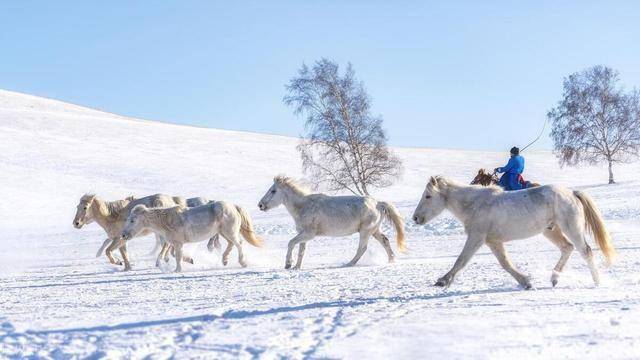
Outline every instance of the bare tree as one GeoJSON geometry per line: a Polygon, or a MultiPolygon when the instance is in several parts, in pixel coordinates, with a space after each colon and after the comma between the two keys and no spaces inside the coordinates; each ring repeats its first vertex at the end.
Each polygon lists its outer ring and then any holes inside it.
{"type": "Polygon", "coordinates": [[[296,114],[306,116],[305,128],[306,132],[297,148],[301,155],[304,171],[316,185],[323,184],[331,190],[347,189],[355,194],[368,195],[370,187],[386,187],[399,177],[402,171],[401,161],[386,147],[387,138],[382,127],[382,118],[372,116],[370,112],[371,101],[362,83],[355,78],[355,73],[350,63],[342,76],[339,71],[339,67],[333,60],[321,59],[311,68],[304,65],[286,87],[287,93],[283,100],[286,105],[293,106],[296,114]]]}
{"type": "Polygon", "coordinates": [[[638,91],[625,93],[618,83],[619,79],[617,71],[604,66],[595,66],[578,73],[575,73],[564,79],[564,87],[563,97],[556,107],[550,110],[547,115],[552,124],[551,136],[554,142],[554,148],[561,165],[576,165],[583,162],[592,164],[607,161],[609,170],[609,184],[614,183],[613,164],[628,161],[637,156],[640,148],[640,111],[638,91]]]}

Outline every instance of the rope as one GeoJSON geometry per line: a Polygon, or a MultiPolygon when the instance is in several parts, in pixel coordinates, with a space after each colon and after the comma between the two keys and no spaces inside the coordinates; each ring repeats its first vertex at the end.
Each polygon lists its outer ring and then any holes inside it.
{"type": "Polygon", "coordinates": [[[546,118],[541,131],[537,137],[531,142],[519,151],[522,152],[535,143],[540,139],[543,134],[547,124],[548,120],[546,118]]]}

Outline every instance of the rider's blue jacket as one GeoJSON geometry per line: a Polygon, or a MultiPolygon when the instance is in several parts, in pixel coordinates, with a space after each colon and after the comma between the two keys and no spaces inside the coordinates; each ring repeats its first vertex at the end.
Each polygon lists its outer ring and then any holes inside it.
{"type": "Polygon", "coordinates": [[[516,155],[511,157],[506,166],[495,169],[499,172],[504,173],[500,180],[500,185],[506,189],[504,190],[519,190],[523,188],[522,184],[519,181],[519,176],[524,170],[524,164],[525,162],[523,157],[519,155],[516,155]]]}
{"type": "Polygon", "coordinates": [[[524,166],[525,162],[523,157],[519,155],[515,155],[510,158],[507,164],[503,167],[498,168],[498,172],[505,173],[521,174],[524,170],[524,166]]]}

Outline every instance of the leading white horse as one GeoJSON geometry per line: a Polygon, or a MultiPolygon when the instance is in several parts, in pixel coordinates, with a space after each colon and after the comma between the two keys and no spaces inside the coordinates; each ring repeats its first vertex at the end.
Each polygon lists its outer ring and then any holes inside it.
{"type": "Polygon", "coordinates": [[[370,236],[376,238],[386,250],[390,263],[395,259],[389,240],[380,230],[381,221],[387,217],[395,226],[397,246],[400,251],[405,251],[403,221],[395,207],[389,203],[378,201],[370,197],[354,196],[329,196],[322,194],[311,194],[304,189],[291,178],[284,176],[276,176],[273,184],[258,204],[259,210],[266,211],[283,204],[294,219],[298,233],[288,244],[285,266],[288,270],[292,265],[292,253],[295,246],[299,244],[298,258],[294,269],[300,269],[306,246],[306,242],[317,236],[341,237],[359,233],[360,237],[358,249],[355,256],[346,266],[354,266],[366,250],[370,236]]]}
{"type": "MultiPolygon", "coordinates": [[[[133,197],[129,197],[123,200],[111,201],[105,201],[93,194],[85,194],[80,199],[73,222],[73,226],[80,230],[85,224],[89,224],[95,221],[107,234],[107,238],[103,243],[96,255],[99,258],[104,250],[107,257],[112,264],[120,265],[123,263],[113,257],[112,252],[116,249],[116,245],[121,233],[130,210],[137,204],[144,204],[148,206],[164,206],[175,205],[178,198],[161,194],[157,194],[137,199],[133,197]]],[[[126,246],[119,247],[126,270],[130,270],[131,268],[128,257],[126,246]]],[[[162,244],[163,240],[156,238],[156,244],[162,244]]],[[[141,232],[138,236],[142,236],[147,234],[147,232],[141,232]]]]}
{"type": "Polygon", "coordinates": [[[530,279],[518,271],[508,259],[503,243],[512,240],[528,238],[541,233],[561,249],[561,256],[552,273],[551,282],[555,287],[559,276],[574,248],[578,250],[587,263],[595,284],[599,285],[599,274],[594,262],[591,249],[586,242],[585,229],[592,234],[609,263],[613,261],[615,253],[600,213],[590,197],[585,193],[558,186],[548,185],[524,190],[507,192],[499,188],[461,185],[443,177],[432,177],[427,185],[413,216],[413,220],[418,224],[425,224],[443,211],[447,209],[462,222],[468,237],[463,249],[452,269],[436,282],[435,286],[449,286],[457,274],[468,262],[477,250],[484,244],[489,247],[503,268],[516,279],[523,288],[531,289],[530,279]]]}

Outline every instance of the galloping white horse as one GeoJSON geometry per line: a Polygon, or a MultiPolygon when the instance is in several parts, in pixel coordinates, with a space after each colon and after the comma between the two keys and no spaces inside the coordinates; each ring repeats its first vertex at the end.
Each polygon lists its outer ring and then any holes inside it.
{"type": "MultiPolygon", "coordinates": [[[[243,208],[221,201],[213,201],[204,205],[188,208],[177,206],[169,208],[149,208],[142,204],[135,206],[130,213],[120,237],[119,245],[122,245],[138,233],[147,230],[151,231],[162,237],[165,241],[174,247],[176,260],[176,273],[181,271],[182,249],[183,243],[203,241],[211,238],[216,234],[221,234],[228,242],[228,246],[224,252],[222,261],[225,266],[228,262],[228,257],[234,244],[238,248],[239,262],[243,267],[247,267],[241,245],[242,241],[240,235],[251,244],[258,247],[262,245],[262,240],[255,235],[250,217],[243,208]]],[[[158,257],[157,263],[163,257],[162,252],[158,257]]]]}
{"type": "MultiPolygon", "coordinates": [[[[178,197],[174,197],[174,199],[178,205],[185,207],[194,207],[203,205],[214,202],[214,200],[209,200],[205,198],[201,197],[197,197],[185,199],[178,197]]],[[[155,238],[160,239],[160,242],[165,242],[162,244],[157,241],[156,246],[152,252],[153,254],[161,244],[161,249],[159,255],[166,261],[168,261],[169,250],[173,250],[172,249],[171,245],[163,240],[158,236],[155,238]]],[[[219,239],[219,234],[215,234],[209,241],[207,245],[208,250],[212,252],[216,249],[220,249],[221,247],[219,239]]],[[[193,263],[193,259],[185,257],[187,262],[193,263]]],[[[155,265],[159,266],[158,261],[155,265]]]]}
{"type": "MultiPolygon", "coordinates": [[[[148,206],[167,206],[176,204],[176,198],[161,194],[157,194],[137,199],[133,197],[129,197],[123,200],[111,201],[105,201],[93,194],[85,194],[80,199],[73,222],[73,226],[80,230],[84,225],[95,221],[107,233],[107,237],[95,256],[99,258],[106,247],[106,256],[112,264],[121,265],[123,263],[113,257],[112,251],[116,249],[116,245],[124,226],[124,223],[132,207],[138,204],[145,204],[148,206]]],[[[126,271],[131,269],[127,253],[126,246],[119,247],[124,263],[126,271]]],[[[156,243],[163,243],[162,239],[156,238],[156,243]]],[[[142,236],[148,234],[148,232],[141,232],[138,236],[142,236]]]]}
{"type": "Polygon", "coordinates": [[[352,266],[356,264],[367,248],[369,237],[372,236],[378,240],[386,250],[389,262],[393,262],[394,256],[389,240],[380,230],[381,221],[387,217],[395,227],[398,250],[405,251],[404,232],[402,219],[394,206],[385,202],[377,201],[370,197],[352,196],[329,196],[322,194],[310,194],[292,179],[285,176],[276,176],[273,184],[258,204],[260,210],[265,211],[283,204],[294,219],[298,233],[294,238],[289,241],[285,265],[285,269],[291,268],[292,262],[292,253],[295,246],[299,244],[298,258],[294,269],[300,269],[306,246],[306,242],[317,236],[325,236],[338,237],[359,233],[360,237],[358,249],[355,256],[346,266],[352,266]]]}
{"type": "Polygon", "coordinates": [[[601,216],[593,201],[587,194],[558,186],[548,185],[524,190],[507,192],[499,188],[461,185],[442,177],[432,177],[427,185],[422,197],[413,215],[413,220],[418,224],[423,224],[431,220],[446,209],[452,212],[463,224],[468,237],[463,249],[452,269],[436,282],[436,286],[449,286],[458,272],[463,268],[478,249],[484,244],[489,247],[503,268],[516,279],[523,288],[531,289],[530,279],[515,269],[507,257],[503,243],[512,240],[528,238],[541,233],[561,249],[561,256],[554,269],[551,279],[553,287],[557,284],[558,277],[575,247],[586,261],[595,284],[599,285],[599,274],[594,262],[591,249],[586,242],[585,229],[592,234],[609,263],[613,261],[615,252],[601,216]]]}

